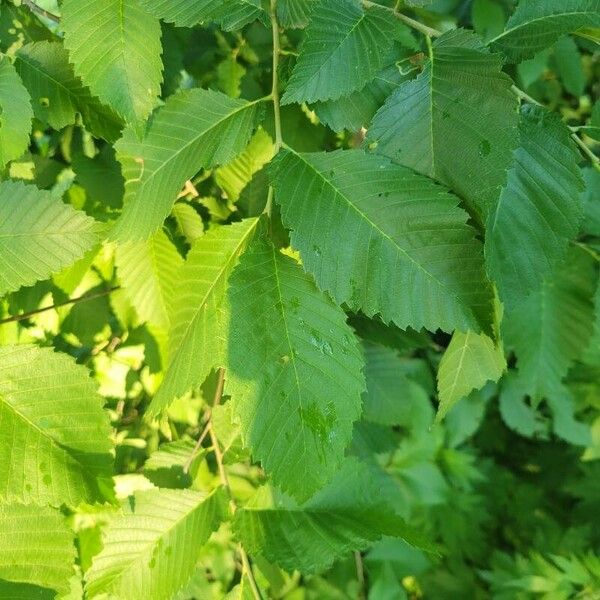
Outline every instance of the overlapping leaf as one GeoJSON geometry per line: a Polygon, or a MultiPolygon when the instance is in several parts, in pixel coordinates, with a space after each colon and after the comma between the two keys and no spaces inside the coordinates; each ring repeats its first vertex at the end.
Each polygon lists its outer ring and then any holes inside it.
{"type": "Polygon", "coordinates": [[[188,0],[139,0],[143,7],[155,16],[181,27],[188,27],[207,22],[216,22],[225,30],[236,30],[259,18],[266,22],[266,14],[261,6],[260,0],[196,0],[192,2],[188,0]]]}
{"type": "Polygon", "coordinates": [[[488,381],[498,381],[507,367],[502,347],[497,345],[491,338],[484,334],[477,334],[470,331],[464,332],[456,331],[440,363],[438,373],[439,408],[437,419],[442,419],[455,404],[473,391],[481,389],[488,381]]]}
{"type": "Polygon", "coordinates": [[[430,402],[426,391],[418,384],[407,377],[403,371],[402,366],[398,353],[390,348],[372,343],[364,343],[365,357],[365,374],[367,390],[363,397],[363,418],[371,422],[386,425],[414,425],[418,419],[417,415],[419,404],[430,402]]]}
{"type": "Polygon", "coordinates": [[[300,50],[300,54],[282,98],[282,104],[320,101],[339,98],[361,88],[375,77],[387,63],[396,31],[403,26],[389,15],[383,8],[376,6],[365,11],[358,0],[322,0],[315,8],[313,17],[306,31],[306,36],[300,50]]]}
{"type": "Polygon", "coordinates": [[[141,319],[168,330],[170,322],[170,312],[171,304],[176,292],[177,278],[178,271],[183,264],[183,260],[176,248],[164,232],[160,230],[146,241],[127,242],[118,246],[116,256],[118,271],[122,286],[141,319]]]}
{"type": "Polygon", "coordinates": [[[561,382],[574,360],[582,354],[589,342],[592,331],[590,324],[595,316],[593,300],[597,277],[593,259],[584,250],[572,249],[569,254],[567,260],[557,272],[545,280],[540,288],[516,307],[506,313],[503,328],[507,347],[515,349],[520,377],[524,383],[526,392],[536,400],[552,396],[562,389],[561,382]]]}
{"type": "Polygon", "coordinates": [[[484,273],[481,244],[474,239],[474,231],[466,224],[467,216],[457,205],[459,200],[427,179],[383,158],[356,150],[302,154],[284,148],[275,159],[272,170],[273,181],[284,224],[291,229],[292,246],[300,250],[305,268],[314,275],[320,288],[330,292],[338,303],[345,303],[370,315],[380,314],[386,322],[392,321],[401,327],[452,330],[485,327],[491,311],[491,297],[484,273]]]}
{"type": "Polygon", "coordinates": [[[162,79],[161,45],[160,40],[161,34],[159,22],[141,7],[138,0],[65,0],[61,7],[61,27],[64,32],[64,43],[75,72],[101,101],[111,106],[127,121],[134,123],[144,121],[155,106],[162,79]]]}
{"type": "MultiPolygon", "coordinates": [[[[24,597],[17,594],[24,591],[23,587],[5,585],[1,580],[6,580],[10,582],[30,584],[29,589],[30,594],[38,586],[59,592],[67,592],[69,588],[69,579],[74,575],[75,549],[73,534],[65,518],[58,509],[43,506],[27,505],[11,503],[5,504],[0,503],[0,591],[0,597],[17,600],[24,597]],[[2,595],[2,591],[6,592],[11,591],[14,595],[2,595]]],[[[40,594],[41,599],[49,596],[40,594]]],[[[37,597],[31,594],[27,599],[37,597]]],[[[53,598],[54,593],[48,597],[53,598]]]]}
{"type": "Polygon", "coordinates": [[[232,201],[237,201],[242,191],[251,180],[254,174],[259,171],[262,167],[272,159],[274,151],[271,137],[261,128],[259,128],[244,151],[231,162],[217,169],[215,175],[216,182],[223,190],[232,201]]]}
{"type": "Polygon", "coordinates": [[[582,201],[583,179],[578,164],[579,156],[566,126],[555,116],[538,107],[526,106],[523,110],[520,127],[520,147],[516,150],[514,164],[508,175],[508,180],[497,205],[490,214],[487,227],[485,250],[488,269],[498,288],[501,298],[506,305],[515,303],[537,289],[559,260],[564,258],[569,241],[576,236],[582,213],[582,201]]]}
{"type": "Polygon", "coordinates": [[[421,74],[415,80],[402,84],[377,113],[369,130],[367,141],[376,152],[389,157],[395,161],[446,184],[484,218],[495,204],[506,179],[506,171],[512,161],[512,153],[517,144],[517,99],[511,91],[511,79],[501,71],[502,57],[485,51],[476,35],[462,30],[455,30],[445,34],[434,42],[432,57],[421,74]]]}
{"type": "Polygon", "coordinates": [[[52,274],[73,263],[98,241],[98,236],[94,229],[94,221],[83,213],[65,204],[49,192],[40,190],[34,186],[12,181],[5,181],[0,184],[0,295],[47,278],[52,274]]]}
{"type": "Polygon", "coordinates": [[[74,74],[67,52],[61,43],[41,41],[23,46],[17,53],[15,66],[31,96],[35,116],[55,129],[59,130],[68,125],[75,124],[78,112],[81,116],[84,124],[93,134],[112,142],[119,137],[122,124],[119,118],[113,110],[100,103],[74,74]]]}
{"type": "Polygon", "coordinates": [[[537,0],[521,0],[506,26],[505,31],[490,42],[492,47],[502,50],[507,57],[514,63],[530,57],[550,46],[564,34],[575,32],[580,29],[591,28],[600,29],[600,0],[545,0],[541,2],[537,0]]]}
{"type": "Polygon", "coordinates": [[[86,574],[86,597],[91,599],[107,595],[130,600],[168,600],[186,583],[193,573],[203,545],[218,527],[227,513],[227,505],[222,489],[218,489],[208,496],[204,493],[186,490],[157,490],[138,493],[123,503],[122,514],[113,517],[103,531],[101,552],[94,557],[91,568],[86,574]]]}
{"type": "Polygon", "coordinates": [[[58,505],[65,503],[75,507],[82,501],[93,502],[110,496],[112,467],[110,432],[108,417],[103,411],[101,398],[96,394],[95,387],[85,368],[78,366],[66,355],[55,353],[50,349],[22,345],[0,347],[0,460],[4,466],[0,472],[0,499],[58,505]]]}
{"type": "Polygon", "coordinates": [[[23,84],[10,61],[7,57],[0,57],[0,169],[4,167],[8,162],[21,156],[28,147],[29,137],[33,115],[29,94],[23,84]]]}
{"type": "Polygon", "coordinates": [[[319,0],[279,0],[277,4],[277,15],[280,25],[285,28],[304,28],[309,22],[310,16],[314,8],[319,0]]]}
{"type": "Polygon", "coordinates": [[[324,570],[338,558],[347,555],[354,550],[361,550],[385,535],[402,538],[412,544],[430,549],[427,543],[395,513],[394,509],[380,498],[380,487],[367,466],[354,459],[348,459],[329,485],[322,489],[308,502],[300,506],[284,499],[267,508],[249,508],[237,511],[233,526],[237,536],[251,554],[260,555],[289,571],[297,569],[303,573],[312,573],[324,570]]]}
{"type": "Polygon", "coordinates": [[[172,328],[170,334],[170,360],[163,383],[148,409],[148,414],[156,415],[169,406],[172,401],[203,382],[213,368],[223,366],[225,361],[225,348],[222,305],[225,295],[228,278],[239,257],[254,234],[257,223],[257,219],[248,219],[243,222],[214,229],[196,241],[189,253],[184,266],[179,273],[177,293],[173,308],[172,328]]]}
{"type": "Polygon", "coordinates": [[[157,110],[149,124],[142,140],[138,139],[134,128],[128,127],[116,145],[117,156],[122,165],[126,191],[123,212],[113,231],[113,237],[121,241],[146,239],[156,231],[168,215],[180,191],[187,180],[203,168],[209,168],[228,162],[245,148],[261,116],[260,101],[252,102],[230,98],[218,92],[200,89],[194,89],[180,92],[169,98],[165,105],[157,110]]]}
{"type": "Polygon", "coordinates": [[[359,416],[364,381],[361,374],[362,361],[356,340],[342,310],[318,290],[312,280],[293,259],[280,253],[270,242],[256,239],[230,277],[229,295],[230,313],[227,391],[232,395],[235,416],[241,425],[243,441],[278,486],[304,500],[328,480],[340,464],[351,437],[353,423],[359,416]]]}
{"type": "Polygon", "coordinates": [[[337,132],[347,129],[351,131],[359,131],[361,127],[366,127],[385,100],[402,82],[409,79],[409,74],[405,74],[394,64],[381,71],[375,78],[361,89],[347,96],[325,102],[318,102],[313,107],[320,120],[337,132]]]}

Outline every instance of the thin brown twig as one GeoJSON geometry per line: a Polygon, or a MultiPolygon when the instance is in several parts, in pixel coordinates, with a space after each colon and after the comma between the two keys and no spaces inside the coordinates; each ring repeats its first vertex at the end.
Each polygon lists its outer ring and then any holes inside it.
{"type": "Polygon", "coordinates": [[[90,294],[85,294],[81,296],[69,299],[69,300],[44,307],[9,317],[0,320],[0,325],[8,323],[22,321],[41,313],[68,305],[91,300],[106,296],[115,291],[120,289],[120,286],[116,286],[102,291],[90,294]]]}
{"type": "MultiPolygon", "coordinates": [[[[223,455],[212,422],[212,418],[209,418],[207,425],[222,485],[228,491],[230,498],[230,505],[232,513],[235,513],[237,506],[231,493],[231,489],[228,476],[224,466],[223,455]]],[[[256,600],[262,600],[262,596],[254,577],[248,556],[241,543],[237,546],[244,570],[247,575],[253,595],[256,600]]],[[[216,389],[214,398],[213,407],[219,405],[222,399],[225,377],[225,368],[220,368],[218,372],[216,389]]]]}
{"type": "Polygon", "coordinates": [[[56,23],[60,23],[60,18],[56,15],[48,11],[41,7],[31,0],[22,0],[22,4],[28,8],[32,12],[56,23]]]}
{"type": "Polygon", "coordinates": [[[188,473],[194,460],[197,456],[202,443],[206,437],[209,433],[210,425],[210,417],[211,419],[210,408],[207,414],[208,420],[204,429],[200,435],[196,443],[192,452],[183,467],[183,471],[186,475],[188,473]]]}
{"type": "Polygon", "coordinates": [[[359,600],[365,600],[366,596],[365,581],[364,566],[361,553],[357,550],[354,554],[355,562],[356,566],[357,578],[359,585],[358,596],[359,600]]]}

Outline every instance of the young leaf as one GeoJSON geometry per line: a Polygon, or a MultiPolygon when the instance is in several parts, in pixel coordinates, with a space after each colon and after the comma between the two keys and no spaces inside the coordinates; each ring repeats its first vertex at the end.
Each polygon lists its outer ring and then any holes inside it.
{"type": "Polygon", "coordinates": [[[260,18],[267,23],[266,14],[261,6],[260,0],[195,0],[191,2],[187,0],[140,0],[141,5],[149,12],[155,16],[180,27],[191,27],[198,24],[208,22],[216,22],[226,31],[240,29],[245,25],[260,18]]]}
{"type": "Polygon", "coordinates": [[[359,0],[321,0],[315,9],[295,66],[282,99],[282,104],[322,101],[341,97],[363,87],[387,64],[396,30],[405,27],[394,19],[383,8],[376,6],[364,11],[359,0]]]}
{"type": "Polygon", "coordinates": [[[440,421],[457,402],[475,390],[479,390],[489,381],[497,382],[507,367],[502,347],[495,344],[493,340],[484,334],[477,334],[471,331],[464,333],[456,331],[439,365],[438,376],[439,407],[436,419],[440,421]]]}
{"type": "Polygon", "coordinates": [[[491,309],[491,293],[484,274],[481,244],[474,239],[474,231],[466,224],[467,216],[457,205],[459,200],[427,179],[381,157],[356,150],[303,154],[284,148],[273,162],[272,177],[284,224],[291,229],[292,245],[300,250],[305,268],[314,275],[320,288],[331,293],[338,304],[344,303],[371,316],[378,314],[387,322],[392,321],[402,328],[453,330],[486,327],[491,309]]]}
{"type": "Polygon", "coordinates": [[[144,465],[144,475],[157,486],[163,488],[185,488],[191,485],[198,464],[203,458],[205,453],[195,448],[195,441],[190,439],[181,439],[174,442],[163,444],[148,458],[144,465]],[[189,465],[188,470],[183,469],[189,465]]]}
{"type": "Polygon", "coordinates": [[[215,173],[215,178],[217,185],[223,189],[229,199],[235,202],[239,199],[241,193],[246,186],[251,180],[255,173],[261,170],[263,166],[271,160],[274,152],[272,138],[261,128],[259,128],[244,151],[232,161],[226,165],[217,169],[215,173]]]}
{"type": "Polygon", "coordinates": [[[21,156],[27,150],[33,115],[29,94],[7,56],[0,57],[0,170],[4,167],[8,162],[21,156]]]}
{"type": "Polygon", "coordinates": [[[0,182],[0,295],[47,278],[51,275],[72,264],[98,241],[98,236],[94,229],[94,221],[83,213],[74,209],[53,196],[50,192],[40,190],[34,186],[12,181],[0,182]]]}
{"type": "Polygon", "coordinates": [[[354,459],[348,459],[330,483],[305,504],[299,506],[292,502],[284,500],[268,508],[248,508],[237,511],[233,523],[234,531],[250,554],[259,555],[289,571],[296,570],[308,574],[325,570],[337,559],[355,550],[361,550],[385,535],[402,538],[414,545],[432,549],[425,541],[395,513],[394,509],[381,499],[381,490],[375,478],[366,465],[354,459]]]}
{"type": "Polygon", "coordinates": [[[179,275],[179,289],[174,301],[172,324],[169,338],[170,360],[162,385],[147,411],[148,415],[155,416],[168,407],[173,400],[203,383],[212,368],[223,366],[225,361],[225,344],[223,326],[222,304],[229,276],[256,229],[257,219],[248,219],[239,223],[215,228],[195,242],[179,275]]]}
{"type": "Polygon", "coordinates": [[[139,6],[139,0],[65,0],[61,7],[61,27],[64,33],[64,43],[69,52],[70,61],[79,77],[101,101],[113,107],[126,121],[139,124],[145,120],[155,106],[162,80],[161,43],[160,23],[139,6]]]}
{"type": "Polygon", "coordinates": [[[122,124],[120,119],[112,109],[100,103],[74,74],[67,52],[61,43],[44,41],[26,45],[19,50],[16,57],[15,66],[31,96],[35,116],[55,129],[59,130],[68,125],[77,123],[77,113],[80,113],[85,126],[90,132],[111,142],[119,137],[122,124]]]}
{"type": "MultiPolygon", "coordinates": [[[[75,572],[74,565],[76,553],[73,536],[66,519],[58,509],[42,506],[26,505],[10,503],[0,503],[0,597],[19,600],[20,596],[1,596],[2,590],[6,591],[4,580],[31,584],[66,593],[69,589],[69,580],[75,572]]],[[[30,595],[27,600],[36,597],[30,595]]]]}
{"type": "Polygon", "coordinates": [[[515,350],[520,377],[526,384],[526,391],[535,401],[551,396],[562,388],[561,382],[574,360],[582,354],[589,342],[592,331],[590,325],[594,316],[593,300],[597,278],[593,260],[584,250],[572,249],[567,260],[555,274],[545,280],[539,290],[533,293],[517,306],[506,313],[503,325],[506,346],[515,350]]]}
{"type": "Polygon", "coordinates": [[[111,494],[112,463],[109,419],[102,407],[102,400],[96,393],[96,389],[85,368],[77,365],[66,355],[55,353],[50,349],[21,345],[0,347],[0,420],[2,427],[0,437],[0,461],[4,466],[0,473],[0,499],[30,503],[77,506],[82,501],[91,502],[100,501],[111,494]]]}
{"type": "Polygon", "coordinates": [[[435,40],[431,59],[423,71],[415,80],[402,84],[375,116],[366,141],[376,152],[389,157],[395,161],[446,184],[484,218],[495,204],[506,178],[506,171],[512,161],[512,152],[517,144],[517,100],[511,89],[511,79],[501,71],[502,56],[488,53],[474,34],[461,30],[454,30],[435,40]]]}
{"type": "Polygon", "coordinates": [[[222,488],[208,495],[197,491],[156,489],[137,493],[123,504],[122,514],[113,517],[103,531],[102,538],[103,549],[93,559],[92,566],[86,574],[86,596],[89,600],[107,595],[130,600],[168,600],[186,583],[193,573],[203,545],[227,515],[227,503],[222,488]]]}
{"type": "Polygon", "coordinates": [[[183,260],[176,248],[163,231],[159,231],[146,241],[127,242],[118,246],[116,254],[116,262],[122,286],[141,319],[151,323],[167,330],[170,322],[170,310],[172,301],[176,291],[177,275],[183,264],[183,260]]]}
{"type": "Polygon", "coordinates": [[[493,48],[501,50],[511,62],[519,62],[532,56],[550,46],[563,35],[585,28],[600,28],[600,2],[596,0],[545,0],[541,2],[537,0],[521,0],[514,13],[509,20],[503,33],[489,42],[493,48]]]}
{"type": "Polygon", "coordinates": [[[569,130],[558,118],[541,108],[528,105],[523,108],[520,124],[520,146],[515,152],[515,161],[497,205],[489,215],[485,247],[486,260],[490,274],[496,283],[501,298],[505,305],[513,305],[540,287],[544,278],[550,274],[558,261],[564,258],[570,240],[576,237],[582,213],[583,178],[578,164],[579,155],[571,139],[569,130]]]}
{"type": "Polygon", "coordinates": [[[293,259],[284,255],[269,242],[257,238],[231,275],[229,288],[230,318],[229,329],[228,382],[226,387],[234,403],[234,414],[241,425],[243,441],[278,486],[303,500],[325,483],[339,467],[352,434],[352,424],[359,417],[364,380],[361,373],[362,361],[356,340],[342,310],[316,288],[312,280],[293,259]]]}
{"type": "Polygon", "coordinates": [[[146,239],[156,231],[168,215],[185,182],[203,168],[209,168],[226,163],[245,148],[261,116],[260,100],[253,102],[230,98],[218,92],[200,89],[182,91],[172,96],[153,116],[142,140],[138,140],[134,128],[128,127],[116,145],[118,159],[122,164],[126,190],[122,217],[117,221],[112,236],[119,241],[146,239]]]}

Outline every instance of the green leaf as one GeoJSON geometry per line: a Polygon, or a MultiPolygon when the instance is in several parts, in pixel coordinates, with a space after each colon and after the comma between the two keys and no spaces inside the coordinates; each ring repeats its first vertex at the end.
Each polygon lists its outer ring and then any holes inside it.
{"type": "Polygon", "coordinates": [[[233,588],[227,595],[224,600],[256,600],[255,596],[250,583],[248,576],[244,574],[240,583],[233,588]]]}
{"type": "Polygon", "coordinates": [[[195,0],[191,2],[187,0],[140,0],[141,5],[149,12],[155,16],[180,27],[191,27],[200,23],[211,22],[217,23],[226,31],[239,29],[251,22],[260,19],[267,23],[266,14],[260,4],[260,0],[195,0]]]}
{"type": "Polygon", "coordinates": [[[149,240],[128,242],[118,245],[116,255],[116,261],[119,277],[126,294],[143,322],[149,322],[165,329],[169,329],[171,304],[176,291],[177,277],[179,270],[183,264],[183,260],[176,248],[163,231],[159,230],[149,240]]]}
{"type": "Polygon", "coordinates": [[[530,57],[550,46],[563,35],[585,28],[600,28],[600,2],[596,0],[545,0],[541,2],[537,0],[521,0],[516,10],[509,20],[504,31],[490,42],[493,48],[501,50],[511,62],[517,62],[530,57]]]}
{"type": "Polygon", "coordinates": [[[517,100],[511,89],[511,79],[501,71],[502,60],[500,55],[488,53],[474,34],[460,29],[445,34],[434,42],[432,58],[415,80],[402,84],[375,116],[367,137],[369,147],[401,164],[446,184],[484,218],[496,202],[506,179],[506,171],[512,162],[512,152],[517,144],[517,100]]]}
{"type": "Polygon", "coordinates": [[[94,229],[94,221],[83,213],[63,203],[49,192],[40,190],[34,186],[12,181],[0,182],[0,295],[47,278],[51,275],[72,264],[98,241],[98,236],[94,229]]]}
{"type": "Polygon", "coordinates": [[[4,167],[8,162],[19,157],[27,150],[33,115],[29,94],[7,56],[5,56],[0,58],[0,170],[4,167]]]}
{"type": "Polygon", "coordinates": [[[234,415],[240,423],[244,445],[250,448],[255,459],[259,460],[276,485],[303,500],[325,483],[339,467],[352,434],[352,425],[359,415],[364,381],[361,373],[362,359],[352,331],[347,324],[344,312],[317,289],[312,280],[292,258],[283,255],[268,242],[256,239],[230,277],[229,292],[230,311],[228,368],[226,388],[232,397],[234,415]]]}
{"type": "Polygon", "coordinates": [[[204,225],[201,216],[191,205],[184,202],[177,202],[174,206],[171,213],[176,222],[178,231],[183,235],[190,244],[203,235],[204,235],[204,225]]]}
{"type": "Polygon", "coordinates": [[[261,170],[263,166],[272,159],[274,151],[273,142],[270,136],[261,128],[259,128],[244,151],[232,161],[226,165],[217,169],[215,173],[215,178],[217,185],[222,188],[228,198],[234,202],[238,200],[242,191],[251,180],[255,173],[261,170]]]}
{"type": "Polygon", "coordinates": [[[255,232],[257,219],[248,219],[239,223],[215,228],[196,240],[178,277],[179,285],[173,308],[172,326],[169,337],[170,361],[162,384],[146,414],[156,416],[169,406],[174,399],[181,396],[191,389],[202,384],[213,368],[224,366],[226,345],[224,337],[222,306],[230,273],[255,232]]]}
{"type": "Polygon", "coordinates": [[[251,555],[259,555],[289,571],[296,570],[308,574],[325,570],[336,560],[355,550],[362,550],[384,535],[403,538],[411,544],[431,549],[394,511],[381,497],[380,486],[366,465],[354,459],[348,459],[329,485],[316,494],[310,501],[300,506],[284,498],[265,508],[247,508],[236,511],[233,524],[234,532],[251,555]]]}
{"type": "Polygon", "coordinates": [[[311,13],[319,0],[278,0],[277,5],[277,15],[280,26],[286,29],[303,28],[307,26],[309,22],[311,13]]]}
{"type": "Polygon", "coordinates": [[[586,79],[583,65],[582,56],[576,43],[571,37],[565,36],[557,41],[553,46],[556,69],[564,87],[571,94],[579,98],[584,94],[586,85],[586,79]]]}
{"type": "Polygon", "coordinates": [[[170,212],[178,194],[187,180],[203,168],[210,168],[228,162],[246,147],[262,113],[259,101],[251,102],[230,98],[218,92],[200,89],[194,89],[180,92],[170,97],[164,105],[157,110],[149,124],[142,140],[138,139],[133,128],[128,127],[116,145],[118,159],[122,165],[126,191],[122,216],[117,222],[113,231],[113,237],[120,241],[146,239],[156,231],[170,212]]]}
{"type": "Polygon", "coordinates": [[[315,9],[295,66],[282,99],[282,104],[322,101],[341,97],[361,88],[375,77],[387,64],[396,31],[404,26],[389,16],[389,12],[377,6],[364,11],[359,0],[321,0],[315,9]]]}
{"type": "Polygon", "coordinates": [[[456,331],[440,362],[438,373],[439,408],[436,420],[440,421],[457,402],[467,396],[474,390],[479,390],[489,381],[497,382],[507,367],[502,347],[496,344],[486,334],[477,334],[471,331],[464,332],[456,331]]]}
{"type": "Polygon", "coordinates": [[[56,595],[54,590],[25,583],[16,583],[0,580],[0,600],[54,600],[56,595]]]}
{"type": "Polygon", "coordinates": [[[195,441],[188,439],[181,439],[174,442],[162,444],[157,451],[152,453],[144,465],[144,475],[157,486],[161,488],[185,488],[190,486],[197,471],[198,465],[205,453],[195,448],[195,441]],[[189,466],[189,470],[184,470],[185,466],[189,466]]]}
{"type": "Polygon", "coordinates": [[[75,364],[71,358],[48,349],[25,345],[0,347],[0,458],[3,468],[0,472],[0,498],[10,501],[59,505],[63,503],[76,506],[83,501],[90,502],[99,501],[111,495],[112,462],[109,419],[102,407],[102,400],[96,393],[96,388],[86,369],[75,364]]]}
{"type": "Polygon", "coordinates": [[[100,103],[73,73],[67,52],[60,42],[43,42],[27,44],[19,50],[16,57],[15,66],[31,96],[33,110],[36,118],[58,130],[68,125],[74,125],[77,121],[77,113],[81,114],[84,125],[90,132],[111,142],[119,137],[122,124],[119,118],[113,110],[100,103]]]}
{"type": "MultiPolygon", "coordinates": [[[[18,583],[25,583],[51,589],[61,593],[69,590],[69,580],[74,573],[74,565],[76,553],[73,536],[65,518],[59,510],[50,507],[16,504],[0,504],[0,579],[18,583]]],[[[14,598],[18,599],[23,596],[2,596],[8,590],[23,590],[22,586],[10,586],[0,580],[0,597],[14,598]]],[[[37,598],[34,594],[26,599],[37,598]]]]}
{"type": "Polygon", "coordinates": [[[312,106],[320,120],[336,132],[340,132],[345,129],[352,131],[359,131],[362,127],[366,127],[385,100],[400,84],[410,78],[410,73],[404,73],[394,64],[381,71],[374,80],[366,84],[362,89],[341,98],[324,102],[319,102],[312,106]]]}
{"type": "Polygon", "coordinates": [[[393,321],[400,327],[426,328],[434,331],[438,328],[450,332],[456,328],[479,329],[478,323],[487,324],[491,310],[491,293],[484,274],[481,244],[474,239],[474,230],[466,224],[467,216],[458,206],[458,199],[429,180],[383,158],[356,150],[302,154],[284,148],[273,162],[272,177],[283,222],[291,231],[292,246],[300,250],[305,268],[314,275],[320,288],[331,293],[338,305],[344,303],[371,316],[379,313],[385,322],[393,321]]]}
{"type": "Polygon", "coordinates": [[[402,363],[396,351],[378,344],[365,343],[365,374],[367,390],[363,397],[363,418],[368,421],[384,425],[413,425],[418,418],[417,414],[421,405],[429,402],[428,394],[421,386],[407,377],[402,368],[402,363]]]}
{"type": "Polygon", "coordinates": [[[597,275],[593,258],[582,249],[577,248],[570,251],[567,260],[555,274],[545,280],[539,290],[533,293],[517,306],[506,313],[503,325],[504,338],[507,347],[515,350],[521,380],[525,382],[526,392],[536,400],[551,396],[562,389],[561,382],[573,361],[581,355],[586,348],[592,333],[590,325],[594,317],[593,299],[596,288],[597,275]]]}
{"type": "Polygon", "coordinates": [[[186,490],[155,490],[137,493],[123,504],[122,513],[112,518],[104,529],[102,535],[103,549],[93,559],[92,566],[86,574],[86,597],[90,599],[102,597],[106,594],[129,600],[168,600],[186,583],[193,573],[203,545],[227,515],[226,496],[220,488],[208,496],[204,493],[186,490]]]}
{"type": "Polygon", "coordinates": [[[64,43],[75,72],[101,101],[111,106],[128,122],[139,123],[145,120],[155,106],[162,82],[161,33],[159,22],[140,7],[139,0],[65,0],[61,6],[61,27],[64,33],[64,43]]]}
{"type": "Polygon", "coordinates": [[[507,306],[515,304],[540,287],[544,278],[551,274],[557,263],[565,257],[570,240],[576,238],[583,211],[582,204],[583,178],[578,164],[579,154],[572,140],[567,126],[556,116],[539,107],[528,105],[523,108],[520,124],[520,145],[515,152],[515,162],[508,175],[507,183],[496,206],[489,216],[486,235],[485,252],[489,273],[497,285],[501,299],[507,306]]]}
{"type": "Polygon", "coordinates": [[[516,375],[515,371],[510,371],[503,380],[501,391],[499,397],[499,408],[502,419],[506,426],[521,435],[531,438],[538,437],[542,438],[547,437],[547,423],[536,410],[536,409],[529,404],[526,398],[526,390],[521,379],[516,375]]]}

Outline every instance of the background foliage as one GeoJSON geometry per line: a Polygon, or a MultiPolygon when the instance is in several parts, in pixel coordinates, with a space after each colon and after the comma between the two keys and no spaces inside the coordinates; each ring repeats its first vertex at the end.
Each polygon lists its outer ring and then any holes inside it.
{"type": "Polygon", "coordinates": [[[600,250],[599,0],[272,0],[1,0],[0,20],[0,599],[308,599],[600,599],[600,300],[597,266],[600,250]]]}

